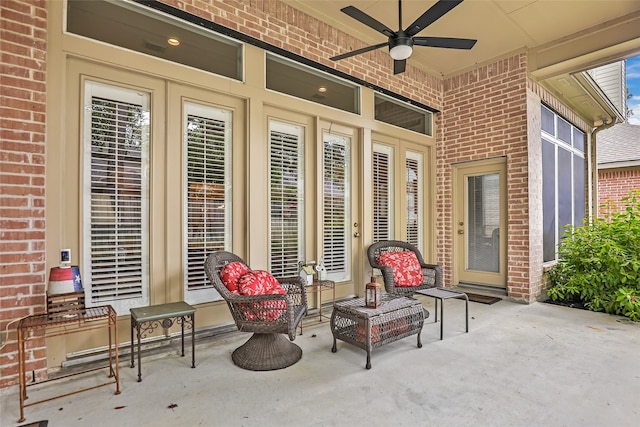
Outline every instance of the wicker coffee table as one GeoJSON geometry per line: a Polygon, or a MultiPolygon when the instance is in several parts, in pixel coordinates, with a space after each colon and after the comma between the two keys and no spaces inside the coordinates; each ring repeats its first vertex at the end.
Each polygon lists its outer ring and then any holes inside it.
{"type": "Polygon", "coordinates": [[[335,303],[333,310],[330,324],[333,337],[333,346],[331,350],[334,354],[337,350],[337,338],[367,351],[366,369],[371,369],[371,353],[373,349],[417,333],[417,344],[418,348],[422,347],[420,335],[425,319],[429,314],[422,306],[420,302],[412,298],[393,296],[384,293],[381,305],[377,308],[365,308],[365,299],[361,298],[335,303]]]}

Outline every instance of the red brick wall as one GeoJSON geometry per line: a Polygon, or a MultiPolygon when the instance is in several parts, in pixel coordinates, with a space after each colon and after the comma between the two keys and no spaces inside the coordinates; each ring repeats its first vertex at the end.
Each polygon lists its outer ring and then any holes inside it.
{"type": "MultiPolygon", "coordinates": [[[[1,387],[17,383],[18,377],[16,358],[17,348],[14,322],[8,329],[13,331],[10,337],[5,335],[9,321],[44,310],[45,298],[45,258],[44,254],[45,230],[45,182],[46,48],[47,13],[44,0],[1,0],[0,5],[0,84],[2,102],[0,109],[0,225],[1,248],[0,253],[0,328],[5,346],[0,353],[1,387]]],[[[37,370],[39,378],[43,376],[46,365],[44,340],[34,340],[29,347],[27,371],[37,370]]]]}
{"type": "Polygon", "coordinates": [[[439,222],[438,227],[438,251],[441,256],[438,261],[444,266],[445,284],[450,285],[453,279],[453,204],[452,167],[453,163],[507,156],[507,190],[508,254],[507,289],[508,295],[516,299],[529,301],[533,298],[529,283],[529,240],[527,116],[527,63],[525,54],[519,54],[445,80],[442,116],[442,131],[437,143],[437,186],[438,196],[437,205],[439,222]]]}
{"type": "Polygon", "coordinates": [[[620,207],[622,198],[628,196],[630,191],[635,190],[640,190],[640,168],[634,168],[632,169],[623,169],[599,170],[598,175],[598,204],[600,205],[606,202],[611,199],[616,205],[620,207]]]}

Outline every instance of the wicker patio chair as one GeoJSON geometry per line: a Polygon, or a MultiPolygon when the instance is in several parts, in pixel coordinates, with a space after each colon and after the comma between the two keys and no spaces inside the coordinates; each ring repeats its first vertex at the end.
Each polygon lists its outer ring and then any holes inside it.
{"type": "Polygon", "coordinates": [[[442,267],[438,265],[428,264],[425,263],[419,250],[411,244],[406,242],[393,240],[375,242],[368,249],[367,253],[369,262],[372,267],[381,271],[386,291],[391,294],[410,297],[418,290],[436,287],[443,287],[443,282],[442,267]],[[400,287],[395,285],[393,268],[378,264],[379,255],[384,252],[401,252],[403,251],[410,251],[414,252],[422,268],[423,275],[424,279],[421,285],[413,287],[400,287]]]}
{"type": "Polygon", "coordinates": [[[302,357],[302,349],[292,342],[296,335],[296,330],[303,316],[307,315],[307,299],[304,282],[299,276],[278,279],[287,294],[274,294],[249,296],[236,294],[228,290],[220,277],[220,270],[228,263],[237,261],[247,264],[239,257],[227,251],[218,251],[209,255],[205,262],[205,271],[210,281],[227,303],[239,331],[254,332],[247,342],[233,351],[232,360],[238,366],[245,369],[257,371],[274,370],[287,367],[297,362],[302,357]],[[288,334],[288,339],[282,334],[288,334]]]}

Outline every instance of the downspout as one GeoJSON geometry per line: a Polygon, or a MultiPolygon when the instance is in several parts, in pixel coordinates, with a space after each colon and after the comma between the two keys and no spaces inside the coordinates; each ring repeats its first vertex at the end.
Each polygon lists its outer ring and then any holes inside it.
{"type": "Polygon", "coordinates": [[[618,123],[617,117],[613,120],[610,116],[608,119],[596,121],[594,124],[595,125],[588,134],[588,179],[589,183],[588,188],[589,196],[588,211],[587,213],[589,220],[597,216],[598,202],[598,174],[596,150],[596,134],[599,132],[607,129],[618,123]]]}

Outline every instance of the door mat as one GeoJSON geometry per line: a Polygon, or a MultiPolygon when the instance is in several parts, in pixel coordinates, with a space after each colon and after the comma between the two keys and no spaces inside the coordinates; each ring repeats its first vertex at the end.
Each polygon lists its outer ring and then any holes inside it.
{"type": "Polygon", "coordinates": [[[497,297],[487,296],[478,294],[468,293],[467,294],[469,301],[481,303],[489,305],[493,304],[502,300],[501,298],[497,297]]]}
{"type": "Polygon", "coordinates": [[[48,425],[48,420],[41,420],[43,421],[34,422],[26,424],[24,424],[18,427],[47,427],[48,425]]]}

